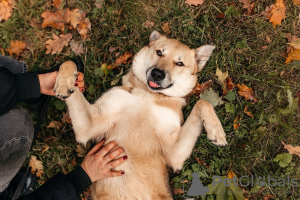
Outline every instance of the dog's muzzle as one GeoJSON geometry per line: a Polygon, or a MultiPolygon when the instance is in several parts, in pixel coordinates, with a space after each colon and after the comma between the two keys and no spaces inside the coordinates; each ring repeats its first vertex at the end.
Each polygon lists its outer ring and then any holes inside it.
{"type": "Polygon", "coordinates": [[[170,80],[169,82],[166,77],[166,72],[163,70],[154,67],[147,70],[147,72],[148,85],[151,89],[155,90],[159,90],[166,89],[172,86],[174,84],[170,84],[170,80]]]}

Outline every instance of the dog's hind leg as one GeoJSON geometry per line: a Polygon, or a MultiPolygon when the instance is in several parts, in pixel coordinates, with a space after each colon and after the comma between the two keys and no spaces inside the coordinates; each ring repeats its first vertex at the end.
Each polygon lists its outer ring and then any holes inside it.
{"type": "Polygon", "coordinates": [[[180,170],[183,165],[185,160],[189,157],[192,152],[193,148],[198,137],[202,131],[203,124],[207,132],[207,136],[214,144],[219,145],[226,145],[227,143],[225,134],[221,124],[211,104],[203,100],[199,100],[196,104],[188,118],[182,127],[178,134],[178,139],[176,143],[166,150],[169,158],[168,161],[170,166],[175,170],[180,170]]]}

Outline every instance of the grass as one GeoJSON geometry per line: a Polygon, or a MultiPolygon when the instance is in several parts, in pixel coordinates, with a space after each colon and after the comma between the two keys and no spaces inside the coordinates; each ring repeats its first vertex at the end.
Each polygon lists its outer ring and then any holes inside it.
{"type": "MultiPolygon", "coordinates": [[[[243,5],[237,1],[225,1],[207,0],[201,5],[197,7],[188,5],[182,1],[136,1],[120,1],[116,0],[106,1],[101,9],[97,9],[94,5],[95,1],[87,0],[69,0],[65,2],[64,8],[79,8],[85,11],[92,24],[92,29],[87,40],[83,42],[85,53],[82,58],[86,66],[85,78],[86,88],[85,97],[92,102],[111,87],[111,81],[116,79],[122,68],[125,75],[130,66],[125,65],[110,71],[108,75],[102,77],[95,75],[94,70],[104,63],[112,64],[116,58],[114,53],[128,50],[136,53],[142,47],[148,44],[148,37],[153,30],[157,30],[163,33],[162,24],[168,21],[171,31],[168,37],[177,39],[193,48],[212,42],[217,46],[207,66],[199,74],[199,84],[209,80],[213,80],[212,88],[222,96],[222,87],[218,82],[215,74],[217,66],[223,71],[228,71],[235,83],[245,84],[253,89],[260,102],[252,104],[239,95],[235,89],[235,100],[227,103],[234,105],[235,110],[234,114],[226,112],[225,105],[216,106],[216,111],[224,127],[229,145],[225,147],[217,147],[206,139],[206,132],[199,137],[192,155],[186,162],[182,171],[178,174],[171,175],[174,180],[192,172],[198,172],[203,185],[211,184],[213,175],[225,176],[231,169],[238,177],[245,176],[265,177],[269,176],[284,178],[289,175],[300,180],[300,158],[293,154],[292,162],[284,168],[272,160],[279,154],[288,152],[283,148],[281,141],[295,146],[299,145],[300,124],[299,107],[294,115],[283,116],[277,112],[277,108],[284,108],[288,105],[287,90],[291,91],[293,95],[300,90],[299,62],[295,61],[291,64],[285,64],[285,54],[287,45],[286,32],[300,37],[299,15],[300,7],[287,0],[287,18],[277,27],[273,28],[271,23],[260,14],[266,7],[272,5],[275,1],[256,1],[255,15],[249,16],[244,15],[243,5]],[[233,130],[234,119],[238,115],[242,117],[241,124],[239,130],[233,130]],[[154,26],[148,30],[142,24],[147,20],[154,22],[154,26]],[[246,104],[253,114],[254,118],[249,117],[243,111],[246,104]],[[196,157],[205,162],[207,166],[198,164],[196,157]],[[275,122],[269,118],[276,116],[282,120],[275,122]],[[109,52],[109,47],[117,47],[116,52],[109,52]],[[227,13],[224,18],[215,17],[221,13],[227,13]],[[264,127],[263,134],[256,130],[260,127],[264,127]]],[[[45,42],[53,33],[60,34],[60,31],[51,28],[41,29],[42,20],[41,13],[49,10],[54,11],[50,1],[40,0],[31,1],[18,1],[11,17],[8,21],[0,23],[1,48],[8,48],[10,40],[24,40],[28,45],[26,51],[18,58],[28,63],[33,71],[47,68],[63,61],[73,54],[70,47],[65,47],[62,53],[51,55],[45,55],[45,42]]],[[[83,159],[78,157],[75,151],[76,145],[71,125],[65,124],[61,130],[54,130],[46,127],[52,120],[60,121],[66,108],[59,100],[53,99],[45,121],[37,138],[36,145],[31,153],[43,161],[45,173],[40,182],[44,182],[59,171],[66,173],[73,169],[83,159]]],[[[300,199],[300,187],[265,187],[251,186],[243,188],[246,194],[253,199],[261,199],[267,194],[271,194],[277,199],[300,199]]],[[[197,97],[190,97],[188,106],[183,110],[186,118],[197,101],[197,97]]],[[[74,41],[81,41],[80,35],[74,31],[64,30],[73,34],[74,41]]],[[[182,188],[182,184],[172,181],[172,187],[182,188]]],[[[208,196],[201,199],[213,199],[217,196],[208,196]]],[[[174,199],[182,199],[182,195],[177,195],[174,199]]]]}

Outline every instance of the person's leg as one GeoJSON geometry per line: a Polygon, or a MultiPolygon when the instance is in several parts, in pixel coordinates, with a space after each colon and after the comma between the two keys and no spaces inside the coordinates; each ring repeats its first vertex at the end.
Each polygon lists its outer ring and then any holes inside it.
{"type": "Polygon", "coordinates": [[[14,74],[26,73],[27,71],[27,67],[25,62],[19,61],[10,57],[0,55],[0,66],[6,67],[9,70],[14,74]]]}
{"type": "Polygon", "coordinates": [[[6,189],[12,179],[16,174],[22,165],[30,149],[32,143],[34,132],[34,126],[31,117],[26,110],[21,107],[17,105],[7,113],[0,115],[0,178],[0,192],[6,189]]]}

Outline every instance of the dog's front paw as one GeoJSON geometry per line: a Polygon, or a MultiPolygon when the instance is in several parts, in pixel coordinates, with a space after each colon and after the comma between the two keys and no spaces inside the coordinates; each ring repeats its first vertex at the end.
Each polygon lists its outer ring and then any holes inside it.
{"type": "Polygon", "coordinates": [[[223,146],[227,145],[226,136],[226,135],[221,124],[219,120],[218,120],[214,122],[204,122],[204,126],[207,132],[207,136],[209,140],[211,140],[213,144],[221,146],[223,146]]]}
{"type": "Polygon", "coordinates": [[[56,81],[54,89],[56,96],[57,97],[61,99],[65,99],[71,95],[75,90],[76,89],[75,84],[77,76],[77,67],[75,63],[71,61],[65,61],[60,67],[60,68],[56,81]]]}

